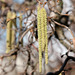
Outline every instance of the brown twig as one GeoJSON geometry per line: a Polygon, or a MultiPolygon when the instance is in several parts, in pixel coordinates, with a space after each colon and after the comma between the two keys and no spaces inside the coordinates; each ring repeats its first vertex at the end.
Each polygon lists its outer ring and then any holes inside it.
{"type": "Polygon", "coordinates": [[[54,23],[67,29],[68,29],[68,30],[72,35],[74,39],[74,35],[72,31],[66,26],[57,22],[58,21],[54,21],[53,19],[51,19],[54,23]]]}
{"type": "Polygon", "coordinates": [[[24,32],[21,36],[19,40],[20,41],[21,41],[27,32],[34,28],[34,26],[31,27],[24,32]]]}

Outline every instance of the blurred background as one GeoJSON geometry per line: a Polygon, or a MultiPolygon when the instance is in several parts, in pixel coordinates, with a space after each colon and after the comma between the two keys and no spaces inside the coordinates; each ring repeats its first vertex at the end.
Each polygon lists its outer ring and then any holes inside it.
{"type": "MultiPolygon", "coordinates": [[[[31,28],[29,27],[35,25],[37,25],[37,19],[36,21],[37,13],[37,0],[0,0],[0,55],[5,54],[3,53],[9,53],[9,51],[14,49],[17,44],[19,42],[19,47],[20,48],[24,48],[23,51],[27,48],[31,48],[32,53],[31,56],[31,60],[32,60],[29,65],[29,67],[27,71],[28,71],[27,73],[31,73],[33,71],[31,63],[32,64],[34,64],[38,62],[37,58],[38,59],[39,59],[38,54],[38,50],[37,35],[36,37],[32,37],[35,36],[37,33],[37,27],[35,26],[35,28],[29,31],[23,38],[20,42],[19,41],[19,38],[20,40],[22,34],[28,29],[26,28],[31,28]],[[34,43],[34,45],[31,44],[34,43]],[[10,33],[10,38],[9,36],[10,33]],[[34,35],[33,33],[34,31],[34,35]],[[33,22],[34,21],[36,22],[33,22]],[[7,49],[7,52],[6,51],[7,49]]],[[[59,40],[60,39],[58,39],[54,36],[55,34],[51,37],[53,38],[50,37],[50,39],[48,47],[49,49],[48,48],[49,54],[48,52],[49,57],[49,61],[50,65],[49,63],[46,68],[48,70],[46,70],[47,72],[50,71],[58,70],[60,64],[61,66],[62,64],[63,63],[65,58],[61,59],[61,54],[63,54],[69,50],[61,44],[59,40]],[[52,54],[52,58],[51,56],[52,54]],[[58,64],[58,68],[57,66],[58,64]]],[[[71,10],[71,14],[69,13],[70,14],[68,22],[70,25],[69,27],[73,32],[75,36],[75,0],[63,0],[63,7],[64,7],[62,11],[63,15],[64,14],[68,11],[71,10]]],[[[23,54],[19,55],[23,58],[21,61],[17,60],[16,63],[20,61],[19,66],[22,60],[23,61],[23,67],[24,66],[25,67],[24,64],[25,66],[24,62],[26,62],[27,65],[27,63],[28,62],[24,61],[24,57],[27,61],[28,59],[28,52],[24,54],[27,56],[22,56],[23,54]]],[[[64,34],[69,36],[66,37],[71,38],[69,37],[73,38],[71,34],[67,33],[64,34]]],[[[49,16],[48,8],[47,5],[45,6],[48,16],[49,16]]],[[[38,72],[38,70],[35,71],[37,72],[33,75],[39,75],[38,72]]],[[[75,72],[75,67],[72,66],[75,65],[75,63],[71,65],[74,69],[75,72]]],[[[66,75],[72,75],[75,73],[69,74],[69,73],[66,75]]],[[[43,64],[45,63],[44,59],[41,60],[43,60],[43,64]]],[[[21,68],[21,71],[24,69],[25,69],[25,68],[21,68]]],[[[47,0],[41,0],[45,2],[47,0]]],[[[20,70],[20,69],[18,69],[18,73],[20,70]]],[[[19,75],[23,75],[21,74],[16,74],[19,75]]],[[[53,0],[56,1],[58,0],[53,0]]],[[[43,71],[44,73],[44,68],[43,71]]],[[[67,67],[69,67],[68,65],[67,67]]],[[[11,75],[10,73],[9,75],[11,75]]],[[[28,75],[30,74],[26,74],[28,75]]]]}

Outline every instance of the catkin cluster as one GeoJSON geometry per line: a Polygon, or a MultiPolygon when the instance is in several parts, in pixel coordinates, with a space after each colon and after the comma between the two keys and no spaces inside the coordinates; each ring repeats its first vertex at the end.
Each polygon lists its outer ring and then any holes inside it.
{"type": "Polygon", "coordinates": [[[37,11],[37,23],[38,31],[38,35],[39,49],[39,70],[41,73],[42,69],[42,51],[45,51],[45,62],[47,65],[48,61],[48,47],[47,43],[48,45],[47,32],[47,16],[46,11],[44,7],[40,8],[42,7],[38,6],[37,11]]]}

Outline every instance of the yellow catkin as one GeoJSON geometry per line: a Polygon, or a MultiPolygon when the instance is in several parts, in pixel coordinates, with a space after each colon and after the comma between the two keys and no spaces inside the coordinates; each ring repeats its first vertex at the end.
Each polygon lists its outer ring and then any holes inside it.
{"type": "MultiPolygon", "coordinates": [[[[7,39],[6,46],[6,53],[8,53],[11,49],[11,31],[12,25],[12,21],[9,21],[7,24],[7,36],[6,41],[7,39]]],[[[10,19],[11,19],[11,11],[8,11],[7,16],[7,20],[10,19]]]]}
{"type": "Polygon", "coordinates": [[[43,8],[43,12],[44,16],[43,15],[44,21],[45,26],[44,24],[45,28],[44,26],[45,30],[44,33],[45,35],[45,39],[44,37],[45,41],[45,62],[47,65],[48,61],[48,43],[47,30],[47,16],[45,8],[43,8]]]}
{"type": "Polygon", "coordinates": [[[41,21],[40,10],[40,6],[38,6],[37,11],[37,22],[38,32],[38,36],[39,48],[39,72],[43,71],[42,70],[42,56],[41,43],[41,21]]]}
{"type": "Polygon", "coordinates": [[[42,51],[45,51],[45,62],[47,65],[48,61],[48,44],[47,31],[47,16],[46,11],[44,7],[40,8],[42,7],[38,6],[37,13],[37,23],[38,31],[38,35],[39,49],[39,70],[41,73],[42,69],[42,51]]]}
{"type": "Polygon", "coordinates": [[[40,17],[41,15],[41,27],[42,35],[41,33],[42,45],[42,51],[46,50],[45,49],[45,23],[44,12],[44,8],[42,8],[40,13],[41,13],[40,17]]]}
{"type": "Polygon", "coordinates": [[[46,44],[48,44],[47,31],[47,16],[45,8],[42,8],[40,13],[41,13],[40,17],[41,15],[41,27],[42,33],[41,37],[42,41],[42,46],[43,52],[45,50],[45,62],[47,65],[48,61],[48,45],[46,44]],[[44,49],[44,48],[45,48],[46,49],[44,49]]]}
{"type": "Polygon", "coordinates": [[[6,53],[9,53],[11,49],[13,49],[15,46],[15,30],[12,28],[14,28],[16,24],[14,24],[16,20],[17,19],[14,19],[16,16],[16,13],[12,12],[9,10],[7,14],[7,22],[9,20],[11,21],[8,22],[7,25],[7,40],[6,49],[6,53]],[[14,20],[11,20],[9,19],[13,19],[14,20]],[[13,23],[13,21],[14,21],[14,22],[13,23]]]}

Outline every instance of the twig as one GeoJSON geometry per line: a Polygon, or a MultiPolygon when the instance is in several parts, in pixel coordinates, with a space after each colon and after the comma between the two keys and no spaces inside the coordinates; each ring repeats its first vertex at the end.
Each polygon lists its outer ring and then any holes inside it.
{"type": "Polygon", "coordinates": [[[75,57],[69,56],[67,56],[67,57],[64,62],[64,63],[60,69],[58,70],[60,71],[53,72],[49,72],[45,75],[58,75],[63,71],[65,66],[66,66],[67,63],[70,59],[75,62],[75,57]]]}
{"type": "Polygon", "coordinates": [[[32,45],[36,50],[38,53],[38,50],[33,43],[32,45]]]}
{"type": "Polygon", "coordinates": [[[12,50],[8,53],[2,54],[4,55],[0,56],[0,60],[1,59],[5,57],[8,57],[16,53],[18,50],[16,49],[17,50],[12,50]]]}
{"type": "Polygon", "coordinates": [[[66,26],[57,22],[52,19],[51,19],[54,23],[67,29],[68,29],[68,30],[72,35],[74,39],[74,35],[72,31],[66,26]]]}
{"type": "Polygon", "coordinates": [[[31,27],[24,32],[21,36],[19,40],[19,43],[21,41],[27,32],[34,28],[34,26],[31,27]]]}

